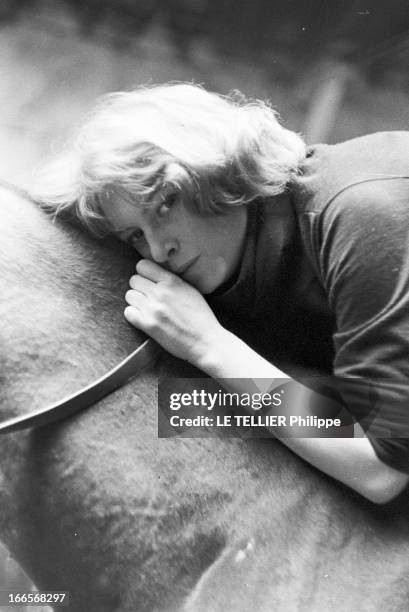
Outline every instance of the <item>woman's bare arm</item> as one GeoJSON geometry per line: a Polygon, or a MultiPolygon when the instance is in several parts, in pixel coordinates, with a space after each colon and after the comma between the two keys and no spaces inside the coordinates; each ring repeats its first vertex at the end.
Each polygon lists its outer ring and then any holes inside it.
{"type": "MultiPolygon", "coordinates": [[[[399,494],[409,481],[409,476],[383,463],[377,456],[369,440],[362,432],[363,437],[355,438],[305,438],[289,437],[281,438],[282,443],[311,464],[332,477],[340,481],[375,503],[386,503],[399,494]]],[[[287,379],[287,375],[271,364],[233,334],[223,329],[217,343],[213,342],[208,351],[203,352],[196,365],[208,374],[223,383],[230,391],[242,393],[254,391],[254,387],[250,379],[287,379]]],[[[311,392],[303,386],[303,392],[299,396],[304,405],[294,407],[297,414],[308,415],[309,405],[307,394],[311,392]]],[[[291,428],[288,428],[287,436],[291,434],[291,428]]]]}

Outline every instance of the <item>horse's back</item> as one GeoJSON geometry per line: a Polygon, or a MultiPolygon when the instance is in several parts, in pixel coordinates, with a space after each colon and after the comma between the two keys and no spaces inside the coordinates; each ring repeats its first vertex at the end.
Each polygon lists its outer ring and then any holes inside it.
{"type": "MultiPolygon", "coordinates": [[[[40,588],[70,590],[73,610],[137,612],[182,610],[201,612],[263,610],[291,611],[333,609],[338,612],[354,609],[401,611],[407,598],[409,563],[409,527],[404,505],[380,511],[313,470],[275,440],[247,441],[236,439],[157,439],[157,367],[145,369],[129,383],[84,412],[59,424],[3,437],[0,449],[0,500],[3,510],[0,520],[0,535],[40,588]]],[[[1,191],[0,267],[2,335],[2,375],[1,416],[26,411],[62,397],[111,367],[140,341],[141,337],[122,320],[122,298],[132,267],[128,256],[94,241],[74,227],[53,223],[40,211],[20,197],[1,191]]],[[[178,373],[178,362],[165,358],[161,366],[165,375],[178,373]]]]}

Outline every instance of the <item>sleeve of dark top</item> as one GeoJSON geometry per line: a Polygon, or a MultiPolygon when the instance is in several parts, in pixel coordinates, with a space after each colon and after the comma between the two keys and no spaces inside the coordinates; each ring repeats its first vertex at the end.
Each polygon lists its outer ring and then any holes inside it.
{"type": "Polygon", "coordinates": [[[321,215],[320,224],[320,269],[331,307],[336,317],[334,373],[339,381],[339,389],[350,412],[361,423],[380,460],[396,469],[409,474],[409,178],[384,179],[380,178],[349,187],[330,202],[321,215]]]}

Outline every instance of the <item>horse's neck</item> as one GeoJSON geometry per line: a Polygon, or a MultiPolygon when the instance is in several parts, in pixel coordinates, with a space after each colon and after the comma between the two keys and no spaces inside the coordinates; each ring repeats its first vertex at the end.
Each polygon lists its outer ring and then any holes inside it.
{"type": "MultiPolygon", "coordinates": [[[[91,239],[78,229],[65,225],[55,223],[32,203],[8,189],[0,189],[0,382],[0,420],[49,405],[78,390],[106,372],[140,344],[141,338],[123,320],[123,296],[132,267],[130,259],[91,239]]],[[[0,504],[3,509],[1,531],[7,531],[7,516],[13,523],[13,504],[16,499],[13,482],[16,474],[27,475],[27,467],[21,464],[22,458],[29,456],[30,433],[2,437],[0,446],[0,504]]]]}
{"type": "Polygon", "coordinates": [[[35,408],[59,399],[101,375],[129,353],[138,343],[135,332],[123,321],[123,296],[132,267],[131,262],[85,236],[79,230],[51,223],[50,219],[33,205],[8,191],[0,193],[2,222],[1,238],[0,275],[2,302],[0,308],[1,330],[1,376],[5,379],[0,396],[1,416],[35,408]]]}
{"type": "MultiPolygon", "coordinates": [[[[133,266],[129,252],[120,254],[89,238],[77,228],[56,224],[33,204],[7,189],[0,189],[0,294],[0,419],[31,411],[61,399],[93,381],[114,366],[140,344],[142,337],[123,320],[123,297],[133,266]]],[[[15,490],[16,476],[26,484],[30,482],[33,458],[40,456],[32,447],[34,437],[32,432],[18,434],[2,437],[0,444],[0,505],[2,509],[0,521],[0,537],[12,544],[18,513],[15,504],[24,504],[24,496],[15,490]]]]}

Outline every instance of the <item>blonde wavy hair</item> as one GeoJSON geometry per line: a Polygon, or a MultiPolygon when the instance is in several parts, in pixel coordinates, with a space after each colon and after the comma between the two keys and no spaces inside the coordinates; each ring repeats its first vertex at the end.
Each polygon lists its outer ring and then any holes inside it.
{"type": "Polygon", "coordinates": [[[67,211],[97,235],[109,231],[100,210],[99,199],[117,188],[126,189],[136,204],[147,205],[152,196],[169,183],[181,190],[188,190],[201,211],[219,213],[226,206],[245,205],[261,197],[265,198],[282,193],[297,171],[305,155],[305,144],[299,135],[279,125],[275,111],[267,103],[259,100],[248,100],[236,91],[225,97],[193,84],[176,83],[164,85],[140,87],[133,91],[112,93],[103,97],[86,120],[65,152],[43,168],[32,189],[32,195],[43,207],[54,214],[67,211]],[[175,163],[183,172],[175,172],[175,163]]]}

